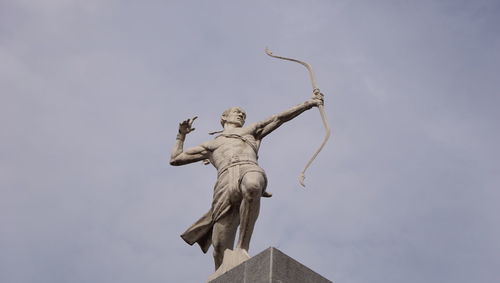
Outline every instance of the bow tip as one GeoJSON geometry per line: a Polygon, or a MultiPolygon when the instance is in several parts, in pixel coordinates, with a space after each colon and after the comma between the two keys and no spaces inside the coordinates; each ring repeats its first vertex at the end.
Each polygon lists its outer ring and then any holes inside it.
{"type": "Polygon", "coordinates": [[[299,176],[299,182],[301,186],[305,188],[305,184],[304,180],[305,182],[305,177],[304,173],[301,173],[299,176]]]}

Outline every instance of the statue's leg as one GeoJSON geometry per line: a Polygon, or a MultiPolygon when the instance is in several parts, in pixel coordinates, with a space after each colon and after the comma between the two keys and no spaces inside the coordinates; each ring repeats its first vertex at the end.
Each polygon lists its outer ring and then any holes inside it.
{"type": "Polygon", "coordinates": [[[213,254],[215,266],[216,271],[222,263],[225,249],[233,249],[237,228],[240,220],[239,217],[239,206],[233,206],[229,211],[214,224],[213,229],[212,236],[213,254]]]}
{"type": "Polygon", "coordinates": [[[266,186],[266,181],[264,175],[259,172],[247,172],[244,176],[241,182],[242,197],[243,196],[240,207],[240,224],[239,237],[237,247],[248,251],[251,237],[253,232],[254,226],[259,214],[260,206],[260,199],[266,186]]]}

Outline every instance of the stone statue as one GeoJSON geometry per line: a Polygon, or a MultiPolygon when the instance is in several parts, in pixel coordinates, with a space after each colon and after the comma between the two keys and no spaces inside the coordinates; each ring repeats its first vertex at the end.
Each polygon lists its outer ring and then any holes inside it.
{"type": "Polygon", "coordinates": [[[211,209],[180,236],[190,245],[198,243],[205,254],[212,243],[213,253],[216,271],[222,263],[225,249],[233,250],[237,228],[239,224],[239,237],[235,249],[247,255],[252,234],[259,212],[261,197],[271,197],[270,193],[266,191],[267,180],[264,170],[258,166],[258,152],[262,139],[284,123],[291,120],[312,107],[319,107],[323,105],[323,96],[316,88],[312,98],[281,113],[272,116],[264,120],[244,127],[246,116],[245,111],[239,107],[232,107],[222,113],[221,122],[223,129],[214,139],[188,149],[183,149],[184,142],[187,134],[193,131],[193,122],[197,117],[180,122],[176,142],[171,155],[170,165],[177,166],[207,160],[217,169],[217,181],[215,185],[211,209]]]}
{"type": "Polygon", "coordinates": [[[176,166],[202,161],[206,164],[211,163],[217,170],[217,181],[214,188],[213,201],[210,210],[180,236],[189,244],[198,243],[205,254],[212,243],[216,273],[209,277],[209,281],[249,258],[248,251],[253,229],[259,213],[261,197],[269,197],[273,195],[266,191],[267,181],[264,170],[258,166],[258,152],[262,139],[284,123],[296,117],[305,111],[314,107],[318,107],[326,132],[323,142],[306,165],[299,177],[300,184],[304,186],[305,173],[308,168],[327,142],[330,135],[330,129],[323,106],[323,96],[316,84],[314,73],[311,66],[307,63],[299,60],[275,55],[266,48],[265,53],[274,58],[296,62],[306,67],[309,73],[313,90],[312,98],[281,113],[272,116],[260,122],[244,127],[246,116],[245,111],[239,107],[232,107],[223,112],[221,118],[222,131],[210,134],[219,134],[212,140],[195,147],[183,150],[185,136],[194,130],[192,126],[196,117],[184,121],[179,124],[179,131],[171,156],[170,164],[176,166]],[[233,247],[239,225],[239,239],[233,252],[233,247]]]}

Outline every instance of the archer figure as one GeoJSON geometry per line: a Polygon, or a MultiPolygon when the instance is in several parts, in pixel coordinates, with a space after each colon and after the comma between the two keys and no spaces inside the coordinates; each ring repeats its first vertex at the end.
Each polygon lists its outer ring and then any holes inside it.
{"type": "Polygon", "coordinates": [[[228,109],[222,113],[221,120],[223,131],[211,141],[205,142],[198,146],[184,150],[183,146],[186,135],[194,130],[192,126],[196,117],[186,120],[179,124],[179,131],[171,156],[170,165],[177,166],[207,160],[217,169],[217,181],[214,188],[212,205],[209,211],[190,227],[180,236],[189,244],[198,243],[205,254],[212,243],[213,253],[216,271],[222,263],[225,249],[233,249],[237,229],[239,225],[239,236],[235,251],[239,251],[248,257],[249,244],[259,212],[261,197],[271,197],[270,193],[266,192],[267,179],[264,170],[258,166],[258,152],[262,139],[284,123],[294,118],[310,108],[323,106],[323,96],[318,89],[314,89],[312,98],[281,113],[272,116],[262,121],[243,127],[246,119],[246,114],[244,110],[238,107],[228,109]]]}

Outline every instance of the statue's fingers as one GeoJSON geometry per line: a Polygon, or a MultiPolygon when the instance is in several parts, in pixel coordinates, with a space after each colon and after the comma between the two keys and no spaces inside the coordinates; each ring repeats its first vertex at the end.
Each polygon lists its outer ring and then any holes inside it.
{"type": "Polygon", "coordinates": [[[315,97],[315,99],[320,100],[323,104],[324,102],[324,96],[321,92],[319,95],[318,93],[315,97]]]}
{"type": "Polygon", "coordinates": [[[314,96],[319,99],[322,99],[324,96],[324,94],[320,92],[316,92],[315,94],[314,92],[314,96]]]}
{"type": "Polygon", "coordinates": [[[197,120],[197,116],[194,117],[188,120],[190,121],[188,123],[190,127],[193,123],[196,118],[197,120]]]}

